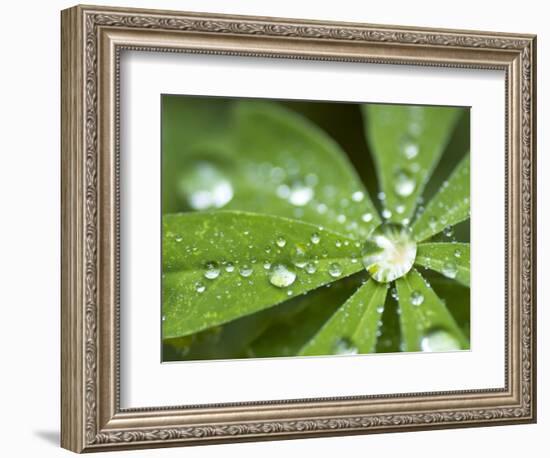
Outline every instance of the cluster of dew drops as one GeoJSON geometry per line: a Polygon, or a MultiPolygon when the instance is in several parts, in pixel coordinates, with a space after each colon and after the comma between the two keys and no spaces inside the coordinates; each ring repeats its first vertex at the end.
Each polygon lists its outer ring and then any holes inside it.
{"type": "MultiPolygon", "coordinates": [[[[255,257],[248,262],[242,264],[229,261],[209,261],[204,264],[203,279],[195,282],[195,291],[200,294],[206,291],[209,284],[224,275],[233,274],[238,279],[237,286],[242,286],[244,280],[252,284],[255,272],[266,272],[269,283],[278,289],[286,289],[288,296],[292,296],[295,292],[290,288],[296,281],[301,270],[309,276],[318,272],[320,258],[328,258],[328,252],[324,251],[319,255],[308,257],[305,248],[297,243],[291,257],[291,263],[277,262],[273,263],[269,261],[259,262],[255,257]]],[[[273,245],[269,245],[264,249],[268,256],[275,248],[279,254],[286,248],[290,248],[284,236],[277,236],[273,241],[273,245]]],[[[330,278],[335,279],[342,277],[344,270],[339,262],[332,262],[328,265],[327,273],[330,278]]],[[[318,230],[312,233],[307,244],[310,247],[321,244],[323,227],[319,226],[318,230]]],[[[335,240],[336,248],[350,245],[350,241],[335,240]]],[[[354,255],[351,260],[358,263],[358,258],[354,255]]],[[[182,241],[182,237],[176,236],[175,241],[182,241]]],[[[250,231],[245,231],[243,235],[248,236],[250,231]]],[[[360,246],[359,242],[356,242],[356,247],[360,246]]]]}

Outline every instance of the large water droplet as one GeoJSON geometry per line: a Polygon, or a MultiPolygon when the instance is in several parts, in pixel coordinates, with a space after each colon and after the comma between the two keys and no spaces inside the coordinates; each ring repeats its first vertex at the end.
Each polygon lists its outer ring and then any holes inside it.
{"type": "Polygon", "coordinates": [[[394,190],[397,195],[402,197],[406,197],[410,196],[413,192],[416,186],[416,181],[410,172],[404,169],[399,169],[396,173],[394,179],[394,190]]]}
{"type": "Polygon", "coordinates": [[[446,262],[443,266],[442,271],[443,275],[444,275],[449,278],[452,279],[456,278],[458,271],[456,264],[452,262],[446,262]]]}
{"type": "Polygon", "coordinates": [[[442,329],[436,329],[428,332],[421,340],[421,347],[422,351],[432,352],[451,351],[461,350],[460,342],[451,334],[447,331],[442,329]]]}
{"type": "Polygon", "coordinates": [[[424,297],[422,293],[419,291],[416,290],[411,293],[410,300],[413,306],[420,306],[424,301],[424,297]]]}
{"type": "Polygon", "coordinates": [[[362,254],[362,261],[365,268],[376,281],[385,283],[390,282],[405,275],[412,268],[416,255],[417,248],[416,243],[413,238],[410,229],[399,224],[386,222],[377,227],[371,234],[366,241],[363,247],[362,254]]]}
{"type": "Polygon", "coordinates": [[[287,287],[293,284],[296,279],[296,273],[284,264],[276,264],[272,266],[269,275],[269,280],[271,284],[279,288],[287,287]]]}
{"type": "Polygon", "coordinates": [[[232,184],[220,168],[210,162],[201,161],[193,163],[189,166],[181,177],[178,184],[178,193],[185,199],[189,206],[195,210],[204,210],[214,208],[221,208],[232,200],[234,193],[232,184]]]}
{"type": "Polygon", "coordinates": [[[210,262],[206,264],[206,269],[204,275],[204,277],[211,280],[211,279],[215,279],[219,276],[220,272],[220,269],[217,263],[213,262],[210,262]]]}
{"type": "Polygon", "coordinates": [[[346,338],[340,338],[335,342],[334,347],[334,351],[333,349],[334,354],[343,355],[347,354],[348,355],[354,355],[358,353],[358,349],[357,348],[350,339],[346,338]]]}
{"type": "Polygon", "coordinates": [[[342,275],[342,267],[337,263],[331,263],[329,266],[328,272],[331,277],[336,278],[342,275]]]}

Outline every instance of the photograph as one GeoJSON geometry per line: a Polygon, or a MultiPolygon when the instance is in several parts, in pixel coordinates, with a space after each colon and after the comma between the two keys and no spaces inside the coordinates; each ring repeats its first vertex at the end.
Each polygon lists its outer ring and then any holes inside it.
{"type": "Polygon", "coordinates": [[[399,352],[442,352],[470,350],[470,107],[460,106],[435,106],[295,100],[280,100],[161,94],[162,303],[162,362],[256,358],[333,356],[399,352]]]}

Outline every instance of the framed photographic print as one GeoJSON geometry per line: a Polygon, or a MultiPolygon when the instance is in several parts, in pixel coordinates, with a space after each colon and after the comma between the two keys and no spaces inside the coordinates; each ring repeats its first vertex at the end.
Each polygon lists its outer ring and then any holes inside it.
{"type": "Polygon", "coordinates": [[[533,422],[536,418],[535,297],[536,250],[535,217],[535,36],[525,35],[81,6],[62,11],[62,447],[78,452],[533,422]]]}

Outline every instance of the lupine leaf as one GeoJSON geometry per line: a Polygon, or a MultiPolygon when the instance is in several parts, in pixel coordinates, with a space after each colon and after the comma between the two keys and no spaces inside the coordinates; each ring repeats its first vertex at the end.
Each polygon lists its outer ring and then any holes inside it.
{"type": "Polygon", "coordinates": [[[300,354],[309,356],[314,355],[357,353],[369,353],[374,351],[376,343],[380,317],[382,313],[388,286],[387,284],[378,283],[371,279],[357,290],[306,345],[301,349],[300,354]]]}
{"type": "Polygon", "coordinates": [[[369,104],[362,106],[365,117],[365,128],[366,136],[375,160],[380,189],[384,194],[383,207],[391,213],[390,219],[396,222],[410,221],[416,208],[418,199],[438,162],[449,140],[461,111],[455,107],[439,107],[369,104]]]}
{"type": "Polygon", "coordinates": [[[414,268],[405,276],[396,281],[399,300],[401,333],[402,337],[402,351],[448,351],[464,349],[468,348],[468,342],[443,302],[435,293],[426,281],[414,268]]]}
{"type": "Polygon", "coordinates": [[[415,264],[420,265],[441,273],[448,278],[456,280],[466,286],[470,286],[470,245],[466,243],[423,243],[418,245],[417,254],[415,264]]]}
{"type": "Polygon", "coordinates": [[[468,154],[457,166],[448,180],[428,204],[425,210],[415,222],[412,227],[414,236],[418,242],[423,241],[442,231],[446,227],[454,225],[469,218],[470,216],[470,155],[468,154]]]}
{"type": "Polygon", "coordinates": [[[216,211],[164,215],[163,220],[163,335],[164,339],[184,336],[278,304],[290,298],[352,274],[363,267],[357,260],[358,244],[338,234],[324,230],[310,224],[279,217],[241,212],[216,211]],[[277,267],[284,269],[274,276],[273,271],[277,267]],[[297,275],[289,285],[288,275],[297,275]],[[308,267],[313,267],[311,273],[307,273],[308,267]],[[281,287],[274,286],[273,281],[281,287]]]}

